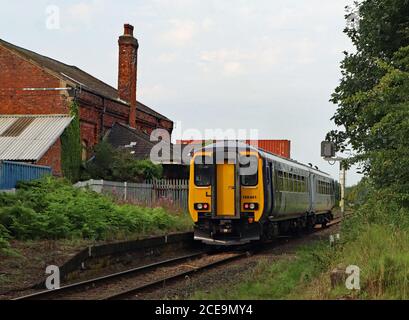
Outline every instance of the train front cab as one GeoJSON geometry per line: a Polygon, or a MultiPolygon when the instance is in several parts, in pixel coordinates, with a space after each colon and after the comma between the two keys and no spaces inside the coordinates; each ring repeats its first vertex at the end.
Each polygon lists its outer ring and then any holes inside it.
{"type": "Polygon", "coordinates": [[[217,160],[214,151],[204,151],[196,153],[191,161],[189,185],[189,210],[195,225],[194,235],[195,239],[209,244],[232,245],[241,244],[260,239],[262,230],[259,222],[262,216],[264,204],[262,160],[256,151],[225,152],[221,160],[217,160]],[[246,157],[240,161],[239,157],[246,157]]]}

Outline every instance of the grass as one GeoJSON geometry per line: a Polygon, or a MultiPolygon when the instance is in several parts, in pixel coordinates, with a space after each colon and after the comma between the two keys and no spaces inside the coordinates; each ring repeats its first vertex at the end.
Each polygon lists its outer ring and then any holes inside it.
{"type": "Polygon", "coordinates": [[[201,291],[197,292],[191,297],[197,299],[409,299],[409,209],[399,198],[386,190],[370,192],[364,203],[359,206],[352,216],[343,222],[341,228],[341,241],[337,243],[335,247],[330,247],[328,242],[320,242],[299,249],[294,257],[271,262],[261,261],[246,277],[235,282],[233,286],[220,286],[211,292],[201,291]],[[330,279],[331,271],[336,268],[344,270],[351,265],[360,267],[360,290],[348,290],[343,282],[332,288],[330,279]]]}
{"type": "Polygon", "coordinates": [[[407,230],[402,230],[389,226],[377,224],[375,225],[367,225],[362,228],[358,237],[351,241],[345,242],[331,261],[324,273],[314,281],[314,290],[308,290],[304,291],[300,298],[309,299],[334,299],[343,298],[366,299],[409,299],[409,235],[407,230]],[[357,265],[360,269],[360,291],[355,292],[348,290],[342,285],[335,288],[331,289],[329,283],[329,271],[340,265],[344,268],[349,265],[357,265]]]}
{"type": "Polygon", "coordinates": [[[233,286],[222,286],[209,293],[202,291],[198,291],[193,295],[192,299],[226,299],[237,300],[248,299],[252,300],[267,299],[291,299],[296,296],[297,288],[306,286],[317,276],[324,270],[330,255],[330,249],[326,243],[322,242],[318,242],[310,246],[304,246],[299,249],[294,256],[285,256],[277,261],[262,261],[252,270],[250,274],[246,274],[246,278],[236,282],[233,286]]]}

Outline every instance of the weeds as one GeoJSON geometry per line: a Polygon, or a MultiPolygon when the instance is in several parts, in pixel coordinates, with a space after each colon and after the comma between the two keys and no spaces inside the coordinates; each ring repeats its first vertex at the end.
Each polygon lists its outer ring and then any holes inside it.
{"type": "Polygon", "coordinates": [[[88,190],[82,190],[72,187],[67,181],[48,177],[37,181],[21,184],[17,190],[16,194],[0,194],[0,247],[3,251],[9,248],[9,239],[16,239],[24,240],[33,239],[47,239],[82,238],[99,240],[112,239],[136,234],[141,235],[163,231],[170,231],[185,230],[191,228],[191,221],[186,214],[171,213],[161,208],[148,208],[126,204],[120,206],[107,197],[88,190]]]}

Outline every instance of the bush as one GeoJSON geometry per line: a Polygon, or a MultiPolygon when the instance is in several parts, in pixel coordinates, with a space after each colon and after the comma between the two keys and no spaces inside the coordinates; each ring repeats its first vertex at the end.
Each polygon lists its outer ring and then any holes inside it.
{"type": "Polygon", "coordinates": [[[7,253],[8,248],[9,250],[10,244],[9,245],[10,236],[8,230],[0,223],[0,254],[4,254],[7,253]]]}
{"type": "Polygon", "coordinates": [[[184,230],[190,228],[191,224],[189,217],[170,213],[161,208],[147,208],[130,205],[118,205],[109,198],[91,191],[74,188],[66,180],[49,177],[45,177],[40,180],[20,184],[15,195],[1,195],[0,202],[5,205],[0,208],[0,238],[3,245],[11,237],[17,239],[54,239],[76,237],[101,240],[127,236],[132,234],[139,235],[163,231],[184,230]]]}
{"type": "Polygon", "coordinates": [[[150,160],[138,160],[134,158],[134,156],[124,149],[119,149],[115,150],[108,142],[102,141],[94,147],[94,159],[86,164],[82,176],[85,179],[100,179],[118,181],[139,182],[146,179],[162,178],[163,166],[152,163],[150,160]]]}

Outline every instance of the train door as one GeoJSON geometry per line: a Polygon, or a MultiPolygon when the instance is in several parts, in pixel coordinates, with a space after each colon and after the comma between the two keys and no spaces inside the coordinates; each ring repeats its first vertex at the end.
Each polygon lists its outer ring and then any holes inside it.
{"type": "Polygon", "coordinates": [[[232,164],[225,162],[226,163],[216,165],[216,175],[217,179],[216,183],[217,193],[217,209],[216,211],[218,216],[235,216],[236,198],[236,173],[236,164],[232,164]]]}
{"type": "Polygon", "coordinates": [[[310,172],[309,177],[309,187],[310,207],[309,211],[311,212],[315,211],[316,193],[315,187],[316,183],[316,178],[314,174],[310,172]]]}

